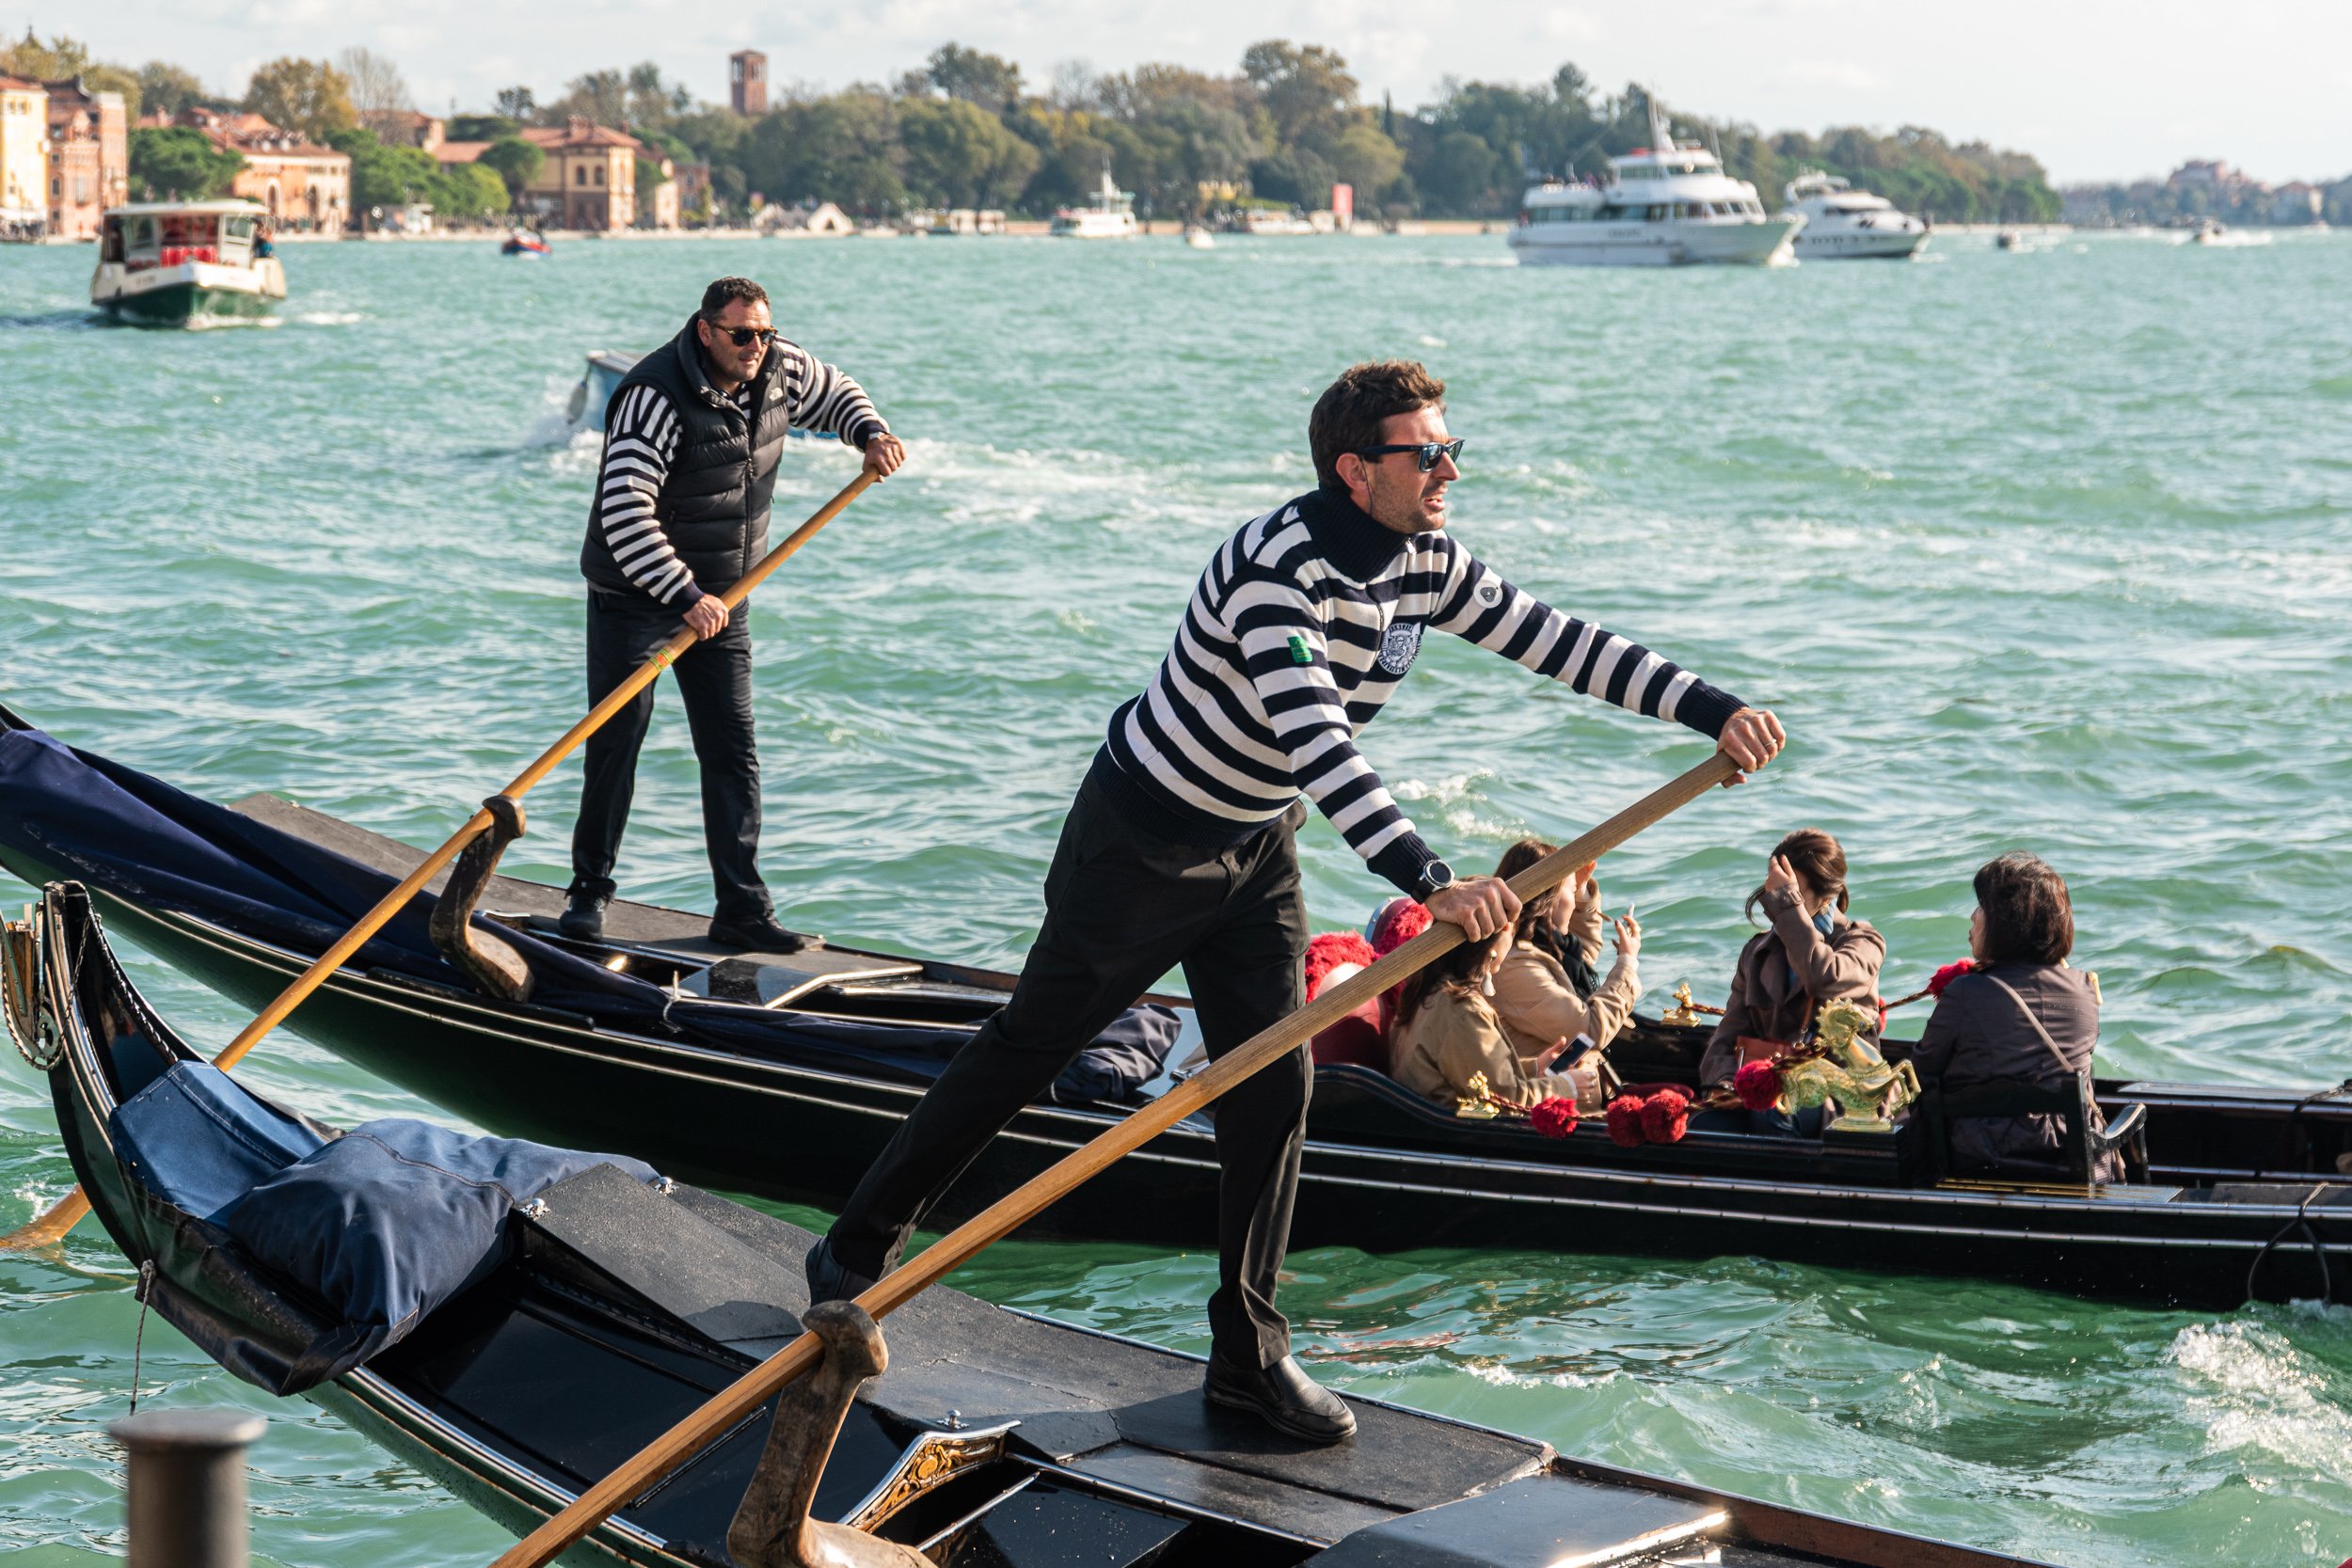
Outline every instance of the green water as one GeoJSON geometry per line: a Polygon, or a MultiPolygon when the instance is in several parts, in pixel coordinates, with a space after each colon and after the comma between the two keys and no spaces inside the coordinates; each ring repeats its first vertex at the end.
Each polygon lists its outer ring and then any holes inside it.
{"type": "MultiPolygon", "coordinates": [[[[1999,849],[2039,849],[2074,883],[2084,962],[2106,978],[2106,1071],[2317,1085],[2352,1072],[2347,617],[2352,615],[2352,240],[2305,236],[2233,251],[2114,238],[1998,254],[1983,239],[1941,238],[1923,263],[1658,274],[1512,269],[1496,240],[1138,242],[572,244],[545,264],[503,262],[489,245],[287,247],[293,299],[277,329],[160,335],[88,324],[86,250],[0,254],[0,696],[65,736],[220,799],[270,788],[413,842],[435,842],[581,706],[576,554],[596,449],[564,439],[558,408],[588,348],[644,348],[672,333],[708,277],[741,270],[768,283],[785,329],[857,372],[911,444],[907,473],[854,507],[762,594],[755,610],[771,874],[799,925],[973,962],[1016,963],[1062,810],[1112,708],[1147,676],[1209,551],[1238,523],[1311,483],[1302,430],[1312,394],[1351,358],[1422,356],[1451,381],[1453,428],[1470,440],[1454,526],[1511,577],[1780,711],[1794,741],[1766,781],[1698,802],[1603,865],[1610,899],[1639,898],[1650,1004],[1679,979],[1719,995],[1767,847],[1785,829],[1818,822],[1848,844],[1859,912],[1889,934],[1891,991],[1963,951],[1969,871],[1999,849]]],[[[2352,1314],[2290,1306],[2218,1315],[2093,1305],[2017,1288],[1756,1261],[1324,1250],[1295,1255],[1283,1299],[1321,1375],[1353,1389],[1544,1436],[1566,1450],[2072,1564],[2334,1564],[2352,1551],[2352,1314]]],[[[1529,830],[1565,835],[1701,756],[1701,742],[1561,693],[1464,644],[1436,641],[1365,745],[1433,841],[1467,867],[1529,830]]],[[[56,1256],[0,1258],[0,1543],[59,1564],[120,1544],[118,1465],[101,1432],[130,1394],[137,1313],[120,1260],[88,1227],[56,1256]]],[[[265,1408],[273,1422],[256,1455],[257,1548],[283,1564],[483,1562],[502,1534],[309,1407],[262,1400],[151,1320],[142,1373],[149,1398],[265,1408]]],[[[1100,1246],[1006,1244],[962,1277],[984,1296],[1200,1349],[1214,1259],[1100,1246]]],[[[691,751],[665,697],[622,868],[630,895],[707,905],[691,751]]],[[[0,1069],[0,1227],[68,1184],[42,1086],[12,1057],[0,1069]]],[[[256,1083],[323,1118],[428,1109],[284,1035],[250,1063],[256,1083]]],[[[1355,927],[1381,891],[1319,820],[1303,842],[1317,923],[1355,927]]],[[[143,957],[134,973],[193,1037],[218,1046],[243,1015],[143,957]]],[[[577,772],[544,788],[516,866],[560,882],[577,772]]],[[[802,515],[850,475],[845,453],[795,449],[777,494],[780,515],[802,515]]]]}

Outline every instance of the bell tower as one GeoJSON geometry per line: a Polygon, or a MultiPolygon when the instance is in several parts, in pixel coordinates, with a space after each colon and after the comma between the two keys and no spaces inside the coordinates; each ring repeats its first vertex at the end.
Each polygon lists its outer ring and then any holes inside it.
{"type": "Polygon", "coordinates": [[[729,55],[730,103],[737,113],[755,118],[766,113],[768,89],[767,58],[763,53],[745,49],[729,55]]]}

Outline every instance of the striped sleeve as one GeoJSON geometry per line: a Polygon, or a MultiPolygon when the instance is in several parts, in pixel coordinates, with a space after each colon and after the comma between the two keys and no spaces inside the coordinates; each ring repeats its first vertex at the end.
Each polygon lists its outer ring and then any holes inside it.
{"type": "Polygon", "coordinates": [[[688,608],[705,595],[660,526],[656,514],[657,501],[677,447],[678,426],[675,411],[665,393],[643,383],[629,389],[609,417],[598,483],[603,537],[622,573],[659,602],[688,608]]]}
{"type": "Polygon", "coordinates": [[[1511,584],[1447,539],[1451,562],[1430,623],[1579,691],[1648,717],[1679,723],[1716,739],[1731,716],[1748,705],[1732,693],[1714,688],[1665,657],[1621,636],[1553,609],[1511,584]]]}
{"type": "Polygon", "coordinates": [[[778,338],[774,351],[787,356],[781,379],[787,392],[790,422],[796,428],[821,431],[837,436],[847,445],[861,451],[874,436],[886,433],[888,427],[859,383],[836,366],[818,360],[799,345],[778,338]]]}
{"type": "Polygon", "coordinates": [[[1313,597],[1297,579],[1251,562],[1245,565],[1223,607],[1243,669],[1265,712],[1275,741],[1289,762],[1294,785],[1307,795],[1373,868],[1410,895],[1422,891],[1421,870],[1436,859],[1354,741],[1354,727],[1330,666],[1325,623],[1313,597]]]}

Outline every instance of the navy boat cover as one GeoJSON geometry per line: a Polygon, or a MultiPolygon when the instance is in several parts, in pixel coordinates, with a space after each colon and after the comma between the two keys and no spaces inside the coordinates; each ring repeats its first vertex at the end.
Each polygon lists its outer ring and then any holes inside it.
{"type": "MultiPolygon", "coordinates": [[[[395,879],[105,758],[29,730],[0,730],[0,847],[13,865],[83,882],[134,905],[185,913],[295,952],[323,952],[389,891],[395,879]]],[[[505,925],[490,927],[527,959],[534,974],[533,1004],[594,1018],[602,1026],[922,1082],[934,1078],[969,1034],[960,1030],[762,1012],[672,995],[648,981],[618,974],[505,925]]],[[[1156,1073],[1177,1038],[1176,1019],[1164,1008],[1139,1006],[1105,1032],[1104,1051],[1089,1052],[1055,1086],[1055,1098],[1068,1101],[1126,1093],[1156,1073]]],[[[432,944],[427,927],[433,899],[421,895],[360,949],[352,962],[463,990],[475,989],[432,944]]]]}
{"type": "Polygon", "coordinates": [[[597,1164],[612,1164],[642,1181],[656,1179],[651,1167],[627,1157],[577,1152],[518,1140],[469,1136],[409,1118],[381,1118],[334,1138],[267,1105],[207,1063],[180,1062],[116,1107],[108,1128],[119,1161],[147,1192],[205,1224],[305,1302],[317,1326],[307,1343],[242,1370],[281,1393],[296,1392],[356,1368],[405,1336],[424,1316],[489,1273],[504,1258],[510,1212],[550,1187],[597,1164]]]}

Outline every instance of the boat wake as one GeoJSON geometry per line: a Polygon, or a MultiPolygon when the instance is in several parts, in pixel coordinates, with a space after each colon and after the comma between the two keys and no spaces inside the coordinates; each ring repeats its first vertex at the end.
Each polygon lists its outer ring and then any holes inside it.
{"type": "Polygon", "coordinates": [[[337,326],[355,325],[367,319],[362,311],[326,311],[321,310],[305,312],[294,318],[306,325],[337,326]]]}
{"type": "MultiPolygon", "coordinates": [[[[2183,1329],[2166,1355],[2192,1386],[2186,1412],[2205,1424],[2207,1452],[2223,1452],[2249,1448],[2268,1452],[2297,1469],[2344,1481],[2352,1478],[2352,1412],[2340,1402],[2342,1393],[2325,1362],[2307,1356],[2285,1336],[2256,1322],[2232,1321],[2183,1329]]],[[[2312,1303],[2311,1312],[2342,1323],[2344,1312],[2312,1303]]]]}

